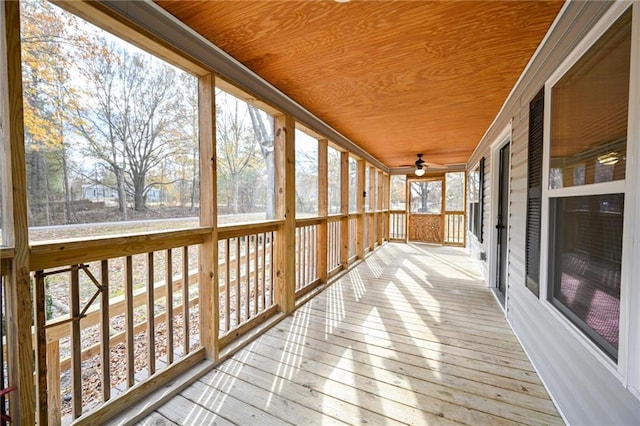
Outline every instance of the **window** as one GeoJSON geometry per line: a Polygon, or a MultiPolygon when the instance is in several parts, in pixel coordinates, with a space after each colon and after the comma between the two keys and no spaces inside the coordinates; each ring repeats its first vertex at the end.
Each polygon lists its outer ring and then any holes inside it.
{"type": "Polygon", "coordinates": [[[527,223],[526,246],[526,285],[537,297],[539,294],[540,242],[541,210],[542,176],[544,105],[544,88],[536,96],[530,103],[529,114],[528,159],[527,223]]]}
{"type": "Polygon", "coordinates": [[[483,195],[484,179],[484,169],[485,159],[483,157],[477,166],[472,169],[468,176],[468,216],[469,230],[478,240],[481,244],[483,241],[483,209],[484,199],[483,195]]]}
{"type": "Polygon", "coordinates": [[[551,86],[551,109],[549,187],[547,194],[549,198],[549,288],[547,297],[552,304],[610,357],[617,361],[619,344],[622,243],[625,195],[625,176],[631,44],[631,10],[621,16],[575,64],[551,86]]]}
{"type": "Polygon", "coordinates": [[[305,217],[316,216],[318,213],[318,140],[301,131],[296,128],[295,135],[295,172],[296,184],[296,217],[305,217]]]}
{"type": "Polygon", "coordinates": [[[197,78],[150,54],[43,0],[21,1],[21,26],[26,168],[28,187],[28,212],[31,240],[52,239],[197,226],[199,213],[199,167],[198,86],[197,78]],[[128,222],[120,227],[114,222],[128,222]]]}
{"type": "Polygon", "coordinates": [[[216,141],[218,200],[218,224],[253,222],[275,219],[274,187],[274,119],[271,115],[224,91],[216,89],[216,141]]]}

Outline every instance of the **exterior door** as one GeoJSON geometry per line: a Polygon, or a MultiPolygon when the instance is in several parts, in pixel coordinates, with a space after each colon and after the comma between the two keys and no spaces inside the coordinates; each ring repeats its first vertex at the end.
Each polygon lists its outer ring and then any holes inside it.
{"type": "Polygon", "coordinates": [[[410,201],[408,234],[410,241],[442,244],[444,237],[443,192],[443,179],[432,180],[410,181],[408,185],[409,199],[410,201]]]}
{"type": "Polygon", "coordinates": [[[510,153],[510,143],[500,149],[499,156],[498,202],[497,215],[497,261],[496,286],[499,296],[504,306],[504,300],[506,293],[507,267],[507,244],[509,195],[509,175],[510,153]]]}

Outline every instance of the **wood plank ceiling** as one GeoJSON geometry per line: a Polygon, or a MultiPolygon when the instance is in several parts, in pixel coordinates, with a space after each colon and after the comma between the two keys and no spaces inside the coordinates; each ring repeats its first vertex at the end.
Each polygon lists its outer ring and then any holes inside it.
{"type": "Polygon", "coordinates": [[[224,50],[331,126],[390,167],[398,167],[414,163],[416,153],[423,152],[427,161],[444,164],[465,163],[500,108],[562,6],[562,1],[356,1],[340,3],[331,0],[309,1],[162,1],[156,3],[224,50]]]}

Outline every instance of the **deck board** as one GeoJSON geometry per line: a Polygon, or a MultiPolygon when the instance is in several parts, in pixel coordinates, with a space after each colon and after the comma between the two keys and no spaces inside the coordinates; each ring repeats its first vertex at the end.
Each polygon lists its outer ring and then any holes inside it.
{"type": "Polygon", "coordinates": [[[462,249],[402,244],[386,244],[296,312],[159,408],[144,424],[418,424],[563,424],[556,409],[506,321],[492,294],[481,279],[473,262],[462,249]]]}

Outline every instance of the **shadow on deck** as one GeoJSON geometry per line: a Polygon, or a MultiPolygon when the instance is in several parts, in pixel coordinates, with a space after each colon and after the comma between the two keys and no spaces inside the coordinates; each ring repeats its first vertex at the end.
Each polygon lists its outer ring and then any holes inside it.
{"type": "Polygon", "coordinates": [[[546,391],[504,318],[503,313],[464,249],[407,244],[386,244],[289,317],[157,409],[139,424],[150,425],[243,424],[433,424],[563,424],[546,391]]]}

